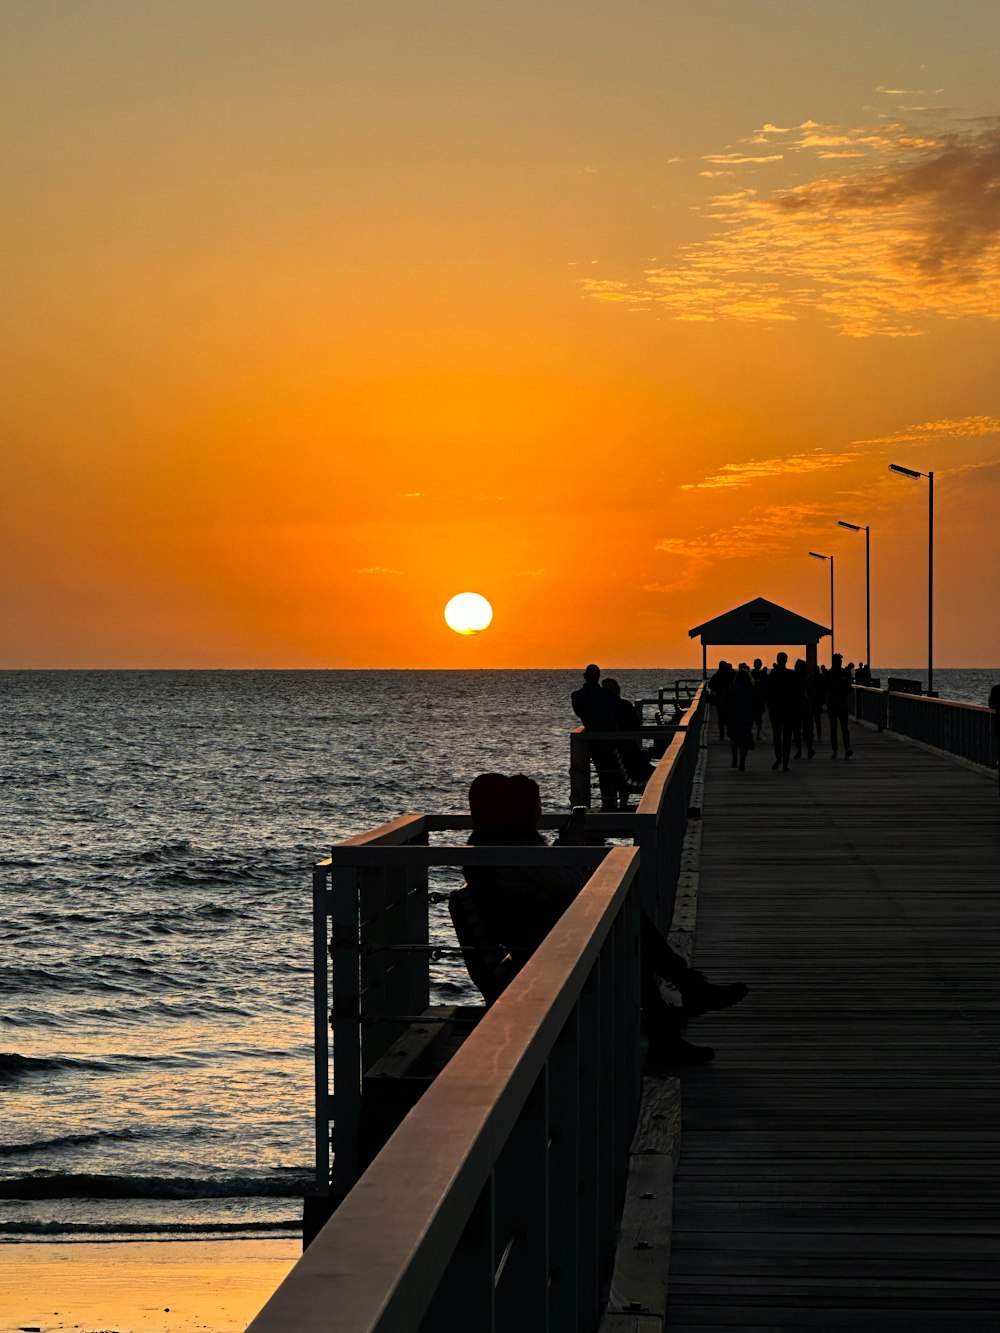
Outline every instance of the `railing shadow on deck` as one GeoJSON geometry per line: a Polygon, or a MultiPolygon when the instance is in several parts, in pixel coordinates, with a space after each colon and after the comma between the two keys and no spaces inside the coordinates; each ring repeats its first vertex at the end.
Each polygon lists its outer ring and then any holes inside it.
{"type": "MultiPolygon", "coordinates": [[[[634,811],[587,815],[587,836],[632,839],[636,847],[508,847],[430,846],[431,836],[468,829],[468,815],[409,815],[337,846],[314,873],[314,947],[316,970],[317,1187],[341,1203],[251,1328],[256,1333],[336,1327],[346,1331],[440,1329],[597,1329],[601,1283],[610,1273],[639,1093],[638,927],[640,906],[667,932],[680,868],[706,695],[700,689],[634,811]],[[479,864],[593,864],[595,872],[536,953],[479,1022],[368,1166],[363,1120],[364,1074],[427,1009],[431,951],[427,922],[429,867],[479,864]],[[333,958],[334,1093],[329,1094],[327,943],[333,958]],[[331,1179],[329,1163],[331,1105],[335,1154],[331,1179]]],[[[558,814],[542,821],[551,828],[564,821],[558,814]]]]}
{"type": "Polygon", "coordinates": [[[993,714],[987,707],[925,695],[881,690],[867,687],[854,686],[854,710],[857,718],[877,727],[878,731],[891,731],[988,769],[996,767],[998,757],[992,722],[993,714]]]}

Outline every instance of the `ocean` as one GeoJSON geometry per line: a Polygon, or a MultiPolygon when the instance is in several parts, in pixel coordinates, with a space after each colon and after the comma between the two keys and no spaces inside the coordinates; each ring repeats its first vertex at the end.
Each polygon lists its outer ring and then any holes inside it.
{"type": "MultiPolygon", "coordinates": [[[[312,1105],[310,868],[332,843],[408,811],[462,811],[470,779],[488,769],[537,776],[547,810],[568,807],[569,692],[580,683],[580,671],[21,671],[0,673],[0,1102],[0,1241],[194,1235],[281,1235],[299,1227],[302,1195],[311,1188],[312,1105]]],[[[934,681],[943,697],[983,704],[1000,670],[939,670],[934,681]]],[[[651,696],[694,668],[615,672],[627,697],[651,696]]],[[[443,962],[436,973],[437,997],[475,996],[460,964],[443,962]]],[[[920,668],[882,668],[878,674],[922,678],[920,668]]]]}

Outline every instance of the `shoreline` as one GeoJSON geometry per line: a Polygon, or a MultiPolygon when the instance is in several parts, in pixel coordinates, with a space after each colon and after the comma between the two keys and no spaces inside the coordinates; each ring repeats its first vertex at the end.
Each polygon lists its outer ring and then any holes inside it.
{"type": "Polygon", "coordinates": [[[0,1333],[16,1333],[28,1329],[46,1333],[73,1330],[90,1333],[242,1333],[301,1255],[301,1239],[296,1236],[281,1238],[212,1239],[179,1237],[167,1240],[31,1240],[0,1243],[0,1333]]]}

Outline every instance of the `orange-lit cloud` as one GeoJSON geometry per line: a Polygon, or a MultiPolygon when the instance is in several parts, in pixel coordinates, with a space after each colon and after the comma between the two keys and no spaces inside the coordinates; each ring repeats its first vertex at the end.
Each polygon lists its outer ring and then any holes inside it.
{"type": "MultiPolygon", "coordinates": [[[[917,132],[899,123],[854,128],[805,121],[793,131],[767,125],[746,142],[765,145],[780,133],[781,157],[794,157],[800,175],[813,163],[814,179],[764,193],[750,186],[713,197],[703,213],[715,230],[704,239],[680,247],[674,263],[645,270],[640,282],[593,278],[584,284],[587,293],[602,300],[667,310],[680,320],[792,321],[816,312],[841,332],[854,337],[918,335],[935,319],[1000,319],[1000,118],[993,117],[955,128],[917,132]],[[865,162],[830,175],[832,158],[865,162]]],[[[734,152],[706,155],[705,161],[737,165],[777,159],[734,152]]]]}
{"type": "MultiPolygon", "coordinates": [[[[695,538],[665,538],[656,544],[656,551],[699,565],[709,565],[725,560],[786,554],[790,540],[813,527],[832,512],[827,504],[801,503],[757,507],[737,523],[701,534],[695,538]]],[[[657,592],[663,588],[654,585],[657,592]]]]}
{"type": "Polygon", "coordinates": [[[855,441],[856,445],[892,445],[900,443],[920,443],[947,438],[970,438],[1000,433],[1000,417],[979,415],[955,419],[946,419],[919,423],[884,436],[855,441]]]}
{"type": "Polygon", "coordinates": [[[720,471],[697,482],[684,484],[679,488],[683,490],[710,489],[730,489],[748,486],[756,480],[783,475],[798,475],[839,466],[857,459],[857,450],[838,453],[819,451],[723,465],[720,471]]]}

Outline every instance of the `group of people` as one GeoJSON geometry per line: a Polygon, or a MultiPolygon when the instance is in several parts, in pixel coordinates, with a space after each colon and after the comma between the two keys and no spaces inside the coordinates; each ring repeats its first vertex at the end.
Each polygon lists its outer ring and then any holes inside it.
{"type": "MultiPolygon", "coordinates": [[[[451,895],[450,905],[460,942],[477,941],[466,951],[470,974],[490,1004],[528,960],[583,887],[592,872],[589,868],[552,865],[509,866],[498,857],[496,865],[464,867],[465,886],[451,895]],[[490,957],[489,971],[484,970],[483,955],[490,957]]],[[[648,1041],[648,1057],[653,1064],[702,1064],[714,1058],[714,1049],[688,1042],[682,1032],[688,1018],[738,1003],[749,993],[744,983],[714,984],[676,953],[646,913],[640,913],[640,999],[648,1041]],[[681,1005],[669,1004],[659,987],[662,980],[679,992],[681,1005]]],[[[511,776],[490,772],[476,777],[468,793],[472,824],[469,845],[499,847],[548,845],[539,828],[541,801],[538,783],[521,773],[511,776]]],[[[588,841],[580,824],[571,819],[557,835],[556,846],[581,845],[588,841]]]]}
{"type": "Polygon", "coordinates": [[[860,663],[856,677],[853,663],[843,664],[842,654],[834,654],[831,667],[817,670],[801,658],[789,669],[787,652],[779,652],[770,669],[758,657],[751,667],[742,661],[737,669],[724,660],[708,683],[715,701],[720,739],[730,741],[732,768],[745,772],[748,754],[760,740],[765,712],[770,722],[774,753],[773,770],[789,771],[793,745],[795,757],[815,758],[815,746],[822,741],[823,713],[827,711],[832,759],[838,759],[841,740],[845,759],[852,757],[849,727],[850,690],[854,683],[872,679],[867,665],[860,663]]]}
{"type": "MultiPolygon", "coordinates": [[[[630,792],[642,789],[652,773],[651,752],[644,751],[639,741],[634,739],[620,739],[613,743],[597,741],[590,742],[590,757],[597,773],[603,811],[628,810],[630,792]]],[[[571,706],[588,732],[609,732],[638,731],[641,727],[641,718],[633,703],[622,696],[619,682],[610,676],[602,679],[599,665],[591,663],[584,670],[584,685],[571,693],[571,706]]]]}

